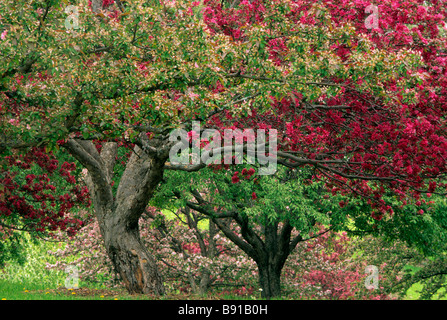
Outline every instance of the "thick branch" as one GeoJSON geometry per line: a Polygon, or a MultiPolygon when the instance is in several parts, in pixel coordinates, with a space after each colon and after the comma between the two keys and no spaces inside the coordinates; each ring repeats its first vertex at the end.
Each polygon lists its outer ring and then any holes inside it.
{"type": "MultiPolygon", "coordinates": [[[[257,257],[256,250],[248,243],[241,238],[235,233],[227,226],[223,223],[222,219],[217,217],[214,211],[207,208],[204,204],[203,198],[199,197],[199,204],[189,201],[186,202],[186,205],[190,208],[203,214],[209,217],[227,237],[229,239],[234,243],[241,249],[251,257],[253,258],[257,257]]],[[[178,198],[182,197],[178,192],[174,192],[175,196],[178,198]]]]}
{"type": "Polygon", "coordinates": [[[110,179],[110,181],[113,177],[113,171],[116,161],[117,152],[118,148],[118,144],[115,142],[106,142],[102,144],[102,149],[100,155],[100,156],[104,163],[107,170],[107,173],[110,179]]]}
{"type": "Polygon", "coordinates": [[[136,145],[134,151],[131,156],[122,175],[116,195],[116,203],[118,204],[116,211],[124,214],[123,218],[132,225],[136,225],[147,204],[154,192],[156,187],[162,179],[163,175],[163,166],[166,159],[161,159],[150,156],[136,145]]]}
{"type": "Polygon", "coordinates": [[[91,141],[77,141],[74,139],[69,139],[66,144],[63,145],[69,152],[72,155],[82,164],[88,169],[88,176],[87,180],[89,185],[90,193],[94,203],[96,213],[100,215],[98,218],[102,218],[102,213],[105,211],[100,209],[108,208],[113,205],[114,201],[110,178],[108,174],[107,169],[91,141]],[[92,146],[94,150],[93,153],[92,146]]]}

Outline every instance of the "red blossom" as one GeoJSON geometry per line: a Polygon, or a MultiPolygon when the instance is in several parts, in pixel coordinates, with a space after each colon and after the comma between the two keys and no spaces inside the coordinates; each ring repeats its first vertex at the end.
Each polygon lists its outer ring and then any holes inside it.
{"type": "Polygon", "coordinates": [[[4,171],[0,183],[4,188],[0,190],[0,215],[10,216],[14,214],[14,221],[26,224],[30,230],[52,233],[58,229],[65,230],[65,225],[69,223],[73,226],[69,231],[72,235],[78,229],[80,221],[69,219],[63,216],[76,205],[90,206],[90,200],[87,188],[76,185],[76,178],[71,174],[76,168],[75,163],[64,162],[57,171],[59,164],[52,153],[46,153],[44,149],[38,148],[33,148],[27,154],[6,157],[12,168],[16,167],[23,171],[29,171],[22,180],[16,170],[4,171]],[[56,187],[52,180],[57,175],[64,177],[66,182],[64,186],[65,191],[56,187]],[[35,173],[40,171],[40,175],[35,173]]]}
{"type": "Polygon", "coordinates": [[[233,184],[236,183],[238,183],[240,181],[239,178],[237,170],[232,177],[231,180],[233,184]]]}

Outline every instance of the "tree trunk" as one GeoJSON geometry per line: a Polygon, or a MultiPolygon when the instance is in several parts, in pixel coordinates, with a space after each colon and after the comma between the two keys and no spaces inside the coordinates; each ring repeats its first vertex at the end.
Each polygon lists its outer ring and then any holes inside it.
{"type": "Polygon", "coordinates": [[[211,283],[211,272],[208,270],[204,270],[201,275],[199,286],[199,294],[202,295],[206,295],[208,291],[209,287],[211,283]]]}
{"type": "Polygon", "coordinates": [[[158,154],[149,154],[136,145],[121,177],[115,196],[111,188],[114,167],[117,151],[117,143],[104,143],[100,154],[91,141],[70,139],[65,146],[88,170],[86,181],[93,202],[95,214],[99,224],[107,252],[116,270],[120,275],[129,293],[153,294],[158,295],[164,294],[165,290],[155,261],[145,246],[141,242],[139,232],[139,219],[144,211],[156,188],[163,178],[164,164],[168,156],[168,145],[155,146],[163,150],[158,154]]]}
{"type": "Polygon", "coordinates": [[[155,260],[142,243],[140,239],[138,225],[132,228],[127,228],[125,222],[119,219],[112,219],[116,222],[110,220],[106,221],[106,225],[101,228],[104,236],[106,250],[116,270],[120,275],[124,283],[126,288],[130,294],[148,294],[163,295],[165,291],[163,284],[162,278],[158,270],[155,260]]]}
{"type": "Polygon", "coordinates": [[[258,269],[259,273],[259,283],[262,290],[261,293],[261,298],[269,299],[275,297],[279,297],[281,294],[281,282],[280,278],[281,272],[281,268],[276,267],[275,265],[267,262],[257,262],[258,269]]]}

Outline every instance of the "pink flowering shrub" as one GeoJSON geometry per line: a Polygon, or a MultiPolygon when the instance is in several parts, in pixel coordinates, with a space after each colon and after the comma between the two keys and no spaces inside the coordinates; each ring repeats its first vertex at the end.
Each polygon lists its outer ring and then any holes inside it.
{"type": "MultiPolygon", "coordinates": [[[[365,274],[366,261],[357,260],[352,258],[353,250],[353,242],[347,237],[346,233],[339,233],[327,232],[311,240],[303,242],[297,245],[294,253],[289,258],[284,270],[284,274],[283,281],[289,296],[302,299],[335,299],[339,300],[352,299],[387,299],[387,294],[381,294],[382,290],[377,290],[369,292],[364,285],[365,277],[369,274],[365,274]]],[[[380,283],[380,271],[379,273],[379,285],[380,283]]]]}
{"type": "MultiPolygon", "coordinates": [[[[256,264],[230,241],[219,232],[216,227],[208,219],[204,220],[209,224],[208,228],[198,228],[198,216],[189,211],[182,211],[183,216],[178,214],[176,219],[168,220],[160,213],[151,208],[152,212],[148,214],[152,223],[146,228],[142,228],[141,235],[149,249],[160,263],[160,268],[168,287],[177,288],[182,292],[205,293],[212,288],[230,287],[233,293],[244,294],[253,291],[252,287],[256,285],[256,264]],[[250,287],[250,290],[240,289],[250,287]]],[[[150,221],[145,221],[146,225],[150,221]]]]}
{"type": "Polygon", "coordinates": [[[351,238],[344,233],[327,232],[313,239],[299,243],[287,261],[283,270],[282,283],[284,287],[283,294],[291,298],[302,299],[318,299],[339,300],[352,299],[373,300],[395,299],[405,294],[401,292],[400,280],[405,273],[404,269],[407,264],[413,264],[418,255],[417,251],[408,247],[403,243],[399,241],[388,242],[378,236],[368,236],[351,238]],[[378,266],[378,289],[366,289],[365,280],[372,274],[366,272],[367,265],[378,266]]]}
{"type": "MultiPolygon", "coordinates": [[[[183,225],[179,219],[168,220],[154,208],[148,208],[146,216],[140,219],[140,226],[141,238],[156,258],[168,289],[177,290],[184,292],[205,293],[211,286],[220,287],[231,287],[235,286],[243,288],[256,285],[252,282],[256,280],[256,265],[228,240],[217,232],[209,236],[210,232],[202,231],[202,235],[198,235],[198,228],[193,228],[183,225]],[[198,242],[202,242],[202,246],[198,242]]],[[[97,222],[90,220],[79,232],[76,236],[69,239],[66,247],[50,253],[61,259],[55,264],[47,264],[47,269],[55,269],[64,270],[67,265],[76,265],[79,269],[79,274],[81,281],[113,287],[122,285],[105,251],[101,234],[97,222]]],[[[252,291],[252,289],[237,289],[230,292],[244,294],[252,291]]]]}

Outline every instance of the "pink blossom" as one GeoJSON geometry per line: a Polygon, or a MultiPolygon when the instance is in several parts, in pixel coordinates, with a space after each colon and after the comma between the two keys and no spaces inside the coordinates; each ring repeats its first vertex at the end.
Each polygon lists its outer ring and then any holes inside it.
{"type": "Polygon", "coordinates": [[[17,119],[11,119],[8,121],[11,125],[18,126],[19,124],[19,120],[17,119]]]}

